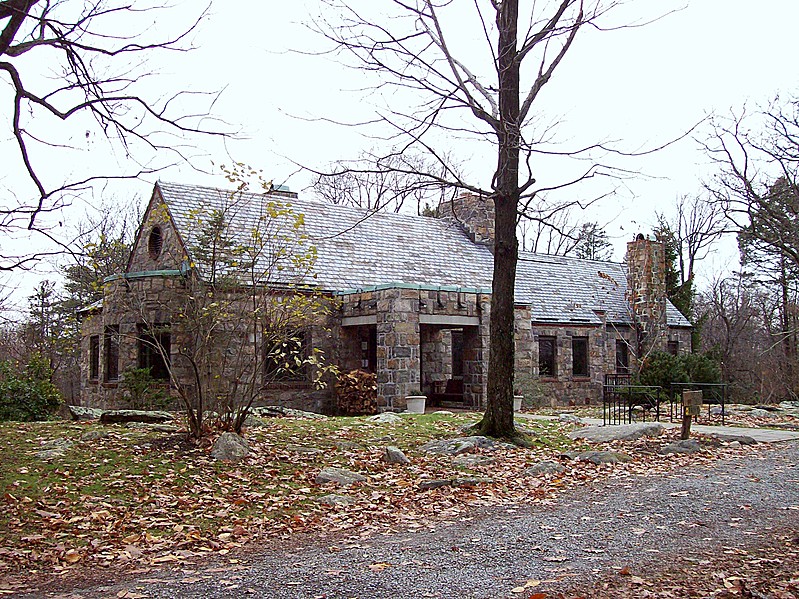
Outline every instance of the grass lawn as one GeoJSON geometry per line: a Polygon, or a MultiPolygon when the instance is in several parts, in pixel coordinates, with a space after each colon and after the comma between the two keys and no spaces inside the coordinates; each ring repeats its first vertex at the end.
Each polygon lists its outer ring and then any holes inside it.
{"type": "Polygon", "coordinates": [[[542,501],[561,488],[613,473],[621,475],[677,466],[688,459],[712,459],[713,455],[666,457],[639,450],[633,463],[599,466],[560,459],[566,470],[559,474],[530,476],[525,470],[541,460],[557,460],[564,450],[581,448],[565,436],[574,426],[553,421],[525,421],[539,439],[535,447],[477,451],[488,463],[466,467],[449,457],[430,455],[418,450],[429,439],[459,437],[463,426],[480,418],[475,414],[407,415],[397,424],[375,424],[363,418],[331,418],[320,420],[285,418],[266,419],[244,431],[253,455],[239,464],[221,463],[209,456],[210,440],[197,446],[186,441],[184,433],[156,432],[149,428],[67,422],[0,423],[0,576],[63,574],[93,568],[135,568],[194,559],[209,554],[225,555],[255,541],[286,539],[303,530],[323,534],[356,529],[360,535],[400,528],[433,526],[443,519],[455,519],[474,506],[542,501]],[[314,483],[317,475],[324,466],[339,466],[366,475],[367,481],[346,488],[314,483]],[[418,484],[427,479],[449,479],[472,476],[492,480],[422,491],[418,484]],[[399,446],[412,461],[409,465],[388,464],[383,458],[385,445],[399,446]],[[352,504],[331,506],[321,503],[318,498],[333,493],[349,496],[352,504]]]}

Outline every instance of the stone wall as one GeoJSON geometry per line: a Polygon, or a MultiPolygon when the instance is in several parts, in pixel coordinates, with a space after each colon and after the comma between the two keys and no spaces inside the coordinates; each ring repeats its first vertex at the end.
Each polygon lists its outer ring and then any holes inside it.
{"type": "Polygon", "coordinates": [[[474,242],[493,247],[495,226],[495,208],[493,199],[466,192],[463,192],[456,198],[442,202],[438,207],[436,217],[441,218],[447,218],[458,222],[474,242]]]}

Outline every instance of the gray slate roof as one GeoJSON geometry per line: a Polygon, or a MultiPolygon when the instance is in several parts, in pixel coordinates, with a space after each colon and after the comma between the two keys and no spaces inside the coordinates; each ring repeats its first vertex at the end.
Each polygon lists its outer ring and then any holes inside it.
{"type": "MultiPolygon", "coordinates": [[[[458,224],[447,220],[392,213],[370,213],[361,209],[304,199],[279,198],[305,217],[305,229],[318,252],[313,283],[328,291],[341,292],[383,285],[399,284],[435,287],[454,286],[490,292],[493,260],[489,248],[472,242],[458,224]]],[[[532,305],[534,321],[600,323],[593,309],[607,310],[609,321],[630,322],[625,302],[626,276],[623,264],[592,261],[522,252],[518,266],[515,302],[532,305]]],[[[159,182],[158,186],[184,241],[191,247],[198,233],[189,216],[194,209],[223,209],[230,200],[230,191],[206,187],[159,182]]],[[[244,235],[256,224],[264,201],[270,197],[262,194],[244,194],[242,204],[231,224],[232,229],[244,235]]],[[[668,322],[674,326],[691,326],[669,303],[668,322]]]]}

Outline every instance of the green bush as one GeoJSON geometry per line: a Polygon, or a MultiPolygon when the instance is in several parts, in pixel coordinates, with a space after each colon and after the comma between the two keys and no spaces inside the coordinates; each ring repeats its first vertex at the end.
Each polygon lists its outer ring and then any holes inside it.
{"type": "Polygon", "coordinates": [[[162,383],[152,377],[150,368],[128,368],[123,372],[121,386],[125,390],[127,399],[131,407],[135,409],[162,409],[169,405],[170,399],[162,383]]]}
{"type": "Polygon", "coordinates": [[[644,385],[659,386],[666,391],[671,383],[719,383],[721,378],[720,369],[716,361],[705,354],[682,354],[675,356],[666,352],[656,352],[647,358],[638,377],[638,384],[644,385]]]}
{"type": "Polygon", "coordinates": [[[9,360],[0,362],[0,421],[27,421],[46,420],[58,407],[61,401],[60,395],[58,390],[51,380],[52,372],[45,358],[35,353],[24,367],[17,363],[9,360]]]}

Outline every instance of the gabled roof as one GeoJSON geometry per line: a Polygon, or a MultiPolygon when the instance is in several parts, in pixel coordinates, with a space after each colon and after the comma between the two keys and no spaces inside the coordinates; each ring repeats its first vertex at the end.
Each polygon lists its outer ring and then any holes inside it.
{"type": "MultiPolygon", "coordinates": [[[[371,213],[362,209],[296,198],[291,194],[248,194],[242,194],[242,206],[231,221],[231,230],[247,236],[263,211],[264,202],[277,198],[292,205],[293,210],[304,215],[305,230],[317,250],[316,278],[309,281],[327,291],[340,292],[390,284],[406,284],[433,287],[452,286],[490,291],[494,258],[486,246],[472,242],[459,225],[449,220],[393,213],[371,213]]],[[[626,302],[626,268],[624,264],[520,252],[516,281],[515,303],[531,305],[533,320],[543,322],[600,324],[601,320],[594,311],[604,311],[611,322],[630,323],[630,317],[626,302]]],[[[223,210],[230,201],[230,191],[206,187],[159,182],[158,187],[179,232],[189,248],[196,243],[198,231],[192,225],[190,214],[198,209],[223,210]]],[[[691,327],[690,323],[669,303],[667,309],[668,325],[691,327]]]]}

